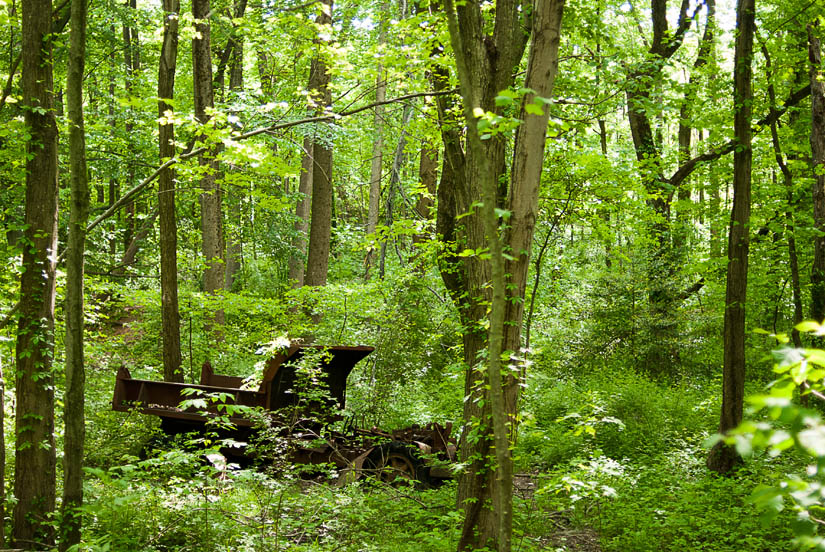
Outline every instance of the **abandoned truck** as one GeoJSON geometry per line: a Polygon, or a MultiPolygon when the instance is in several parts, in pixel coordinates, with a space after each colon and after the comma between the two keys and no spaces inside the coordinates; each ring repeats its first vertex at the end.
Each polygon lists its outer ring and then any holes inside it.
{"type": "MultiPolygon", "coordinates": [[[[200,385],[135,379],[124,366],[118,369],[112,407],[118,411],[134,410],[161,417],[161,430],[168,435],[204,430],[212,419],[223,421],[222,437],[245,443],[266,438],[261,432],[261,412],[276,429],[274,434],[285,446],[287,460],[297,464],[334,465],[339,471],[339,482],[349,482],[365,474],[373,474],[383,481],[415,480],[425,484],[452,477],[448,465],[456,458],[456,440],[450,436],[451,424],[441,425],[436,423],[387,432],[374,427],[370,429],[357,428],[354,423],[344,424],[344,430],[331,431],[328,424],[341,416],[318,413],[331,411],[327,407],[344,409],[347,378],[355,365],[373,351],[372,347],[332,347],[293,345],[266,360],[261,382],[257,389],[247,389],[244,378],[215,374],[208,362],[202,366],[200,385]],[[324,394],[302,393],[298,386],[326,387],[324,394]],[[259,413],[258,420],[247,414],[251,408],[259,413]],[[192,396],[212,398],[212,400],[191,400],[192,396]]],[[[232,460],[250,461],[246,449],[229,449],[222,452],[232,460]]]]}

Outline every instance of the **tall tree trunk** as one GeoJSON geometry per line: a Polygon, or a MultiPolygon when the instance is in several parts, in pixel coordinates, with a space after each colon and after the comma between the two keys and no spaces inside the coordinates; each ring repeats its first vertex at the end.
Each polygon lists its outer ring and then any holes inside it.
{"type": "MultiPolygon", "coordinates": [[[[708,203],[709,217],[709,254],[711,258],[717,259],[722,256],[721,222],[720,218],[722,207],[719,178],[716,170],[712,166],[708,168],[708,183],[710,198],[708,203]]],[[[709,132],[708,138],[709,142],[713,143],[713,133],[709,132]]]]}
{"type": "MultiPolygon", "coordinates": [[[[499,137],[482,140],[478,130],[478,112],[500,112],[494,97],[513,84],[514,69],[521,59],[529,35],[524,33],[518,2],[498,1],[493,26],[487,26],[480,2],[466,2],[456,5],[450,0],[445,3],[464,104],[464,121],[468,129],[468,147],[465,154],[454,130],[441,126],[445,149],[445,161],[438,192],[439,206],[437,226],[445,240],[460,249],[491,248],[491,256],[498,257],[496,267],[477,257],[443,256],[442,277],[459,311],[464,329],[464,359],[466,364],[464,426],[460,448],[468,466],[459,480],[457,501],[465,516],[458,548],[462,551],[485,547],[500,551],[510,551],[512,519],[512,460],[508,457],[517,412],[518,382],[509,369],[504,376],[500,371],[504,356],[514,360],[520,345],[522,307],[538,198],[538,192],[549,111],[541,107],[541,115],[527,114],[526,106],[534,101],[533,93],[526,94],[521,107],[521,121],[514,146],[509,186],[505,201],[500,178],[506,171],[506,142],[499,137]],[[498,203],[509,212],[509,229],[500,237],[495,209],[498,203]],[[486,217],[475,213],[462,219],[462,226],[455,225],[456,216],[466,214],[480,200],[486,217]],[[482,329],[490,300],[493,304],[489,332],[482,329]],[[479,365],[479,353],[486,348],[486,370],[479,365]],[[486,283],[494,281],[492,294],[486,283]],[[513,258],[504,262],[502,252],[513,258]],[[491,36],[484,29],[494,29],[491,36]]],[[[558,48],[563,1],[537,2],[532,22],[530,55],[524,85],[542,99],[550,97],[558,63],[558,48]]],[[[444,102],[439,102],[439,118],[443,122],[447,116],[444,102]]]]}
{"type": "Polygon", "coordinates": [[[810,140],[812,155],[812,163],[815,178],[812,189],[814,212],[814,226],[818,231],[814,239],[814,256],[811,279],[811,317],[821,323],[825,317],[825,85],[822,67],[820,41],[815,35],[813,25],[808,25],[808,50],[812,111],[812,122],[810,140]]]}
{"type": "MultiPolygon", "coordinates": [[[[737,34],[734,61],[734,133],[738,146],[734,152],[733,202],[728,243],[728,260],[724,323],[724,352],[723,395],[719,431],[723,434],[738,426],[742,419],[744,394],[745,366],[745,310],[747,286],[751,197],[752,132],[751,127],[753,93],[752,88],[752,55],[755,24],[755,0],[737,0],[737,34]]],[[[742,460],[733,447],[719,441],[711,450],[707,460],[708,468],[719,473],[727,473],[742,460]]]]}
{"type": "Polygon", "coordinates": [[[310,203],[312,195],[312,185],[314,160],[313,155],[313,138],[307,135],[303,142],[303,151],[298,190],[299,197],[296,207],[294,229],[295,234],[292,241],[292,245],[295,250],[289,260],[289,279],[294,288],[298,288],[304,286],[304,281],[306,262],[306,250],[307,232],[309,225],[310,203]]]}
{"type": "MultiPolygon", "coordinates": [[[[693,127],[692,122],[693,114],[697,98],[699,74],[699,70],[707,64],[709,58],[713,56],[715,36],[715,0],[705,0],[707,11],[705,29],[688,81],[686,90],[681,103],[677,136],[678,142],[678,166],[691,159],[691,147],[693,127]]],[[[680,263],[684,257],[690,232],[691,220],[689,207],[692,189],[688,177],[679,186],[677,194],[679,205],[676,217],[676,228],[674,234],[674,246],[676,250],[676,257],[680,263]]]]}
{"type": "MultiPolygon", "coordinates": [[[[437,191],[438,179],[438,151],[432,143],[426,141],[421,147],[419,163],[419,180],[420,184],[423,189],[416,202],[415,209],[415,213],[418,218],[423,221],[425,226],[431,222],[433,217],[431,212],[434,206],[433,199],[437,191]]],[[[428,238],[426,232],[416,233],[413,237],[413,245],[424,243],[428,238]]]]}
{"type": "MultiPolygon", "coordinates": [[[[229,233],[229,241],[227,245],[226,262],[225,286],[228,291],[233,288],[237,273],[241,270],[242,256],[242,227],[243,223],[242,206],[242,200],[239,196],[236,200],[230,202],[228,206],[229,216],[232,222],[229,233]]],[[[233,34],[227,46],[232,48],[229,69],[230,76],[229,89],[231,94],[240,94],[243,90],[243,75],[244,41],[239,29],[233,25],[233,34]]],[[[247,3],[247,0],[235,0],[234,7],[234,19],[243,18],[247,3]]]]}
{"type": "MultiPolygon", "coordinates": [[[[313,155],[311,214],[305,286],[322,286],[326,284],[329,259],[333,202],[332,178],[332,144],[325,138],[314,140],[313,155]]],[[[331,105],[330,77],[321,47],[321,41],[319,37],[316,41],[318,52],[312,62],[310,81],[312,85],[309,89],[314,101],[320,110],[331,105]]],[[[321,9],[316,19],[316,26],[332,26],[332,0],[322,0],[321,9]]]]}
{"type": "MultiPolygon", "coordinates": [[[[405,162],[405,155],[407,139],[407,130],[413,111],[412,104],[406,104],[403,109],[399,137],[394,154],[390,175],[390,180],[386,188],[385,226],[389,228],[393,225],[393,209],[395,193],[400,183],[401,177],[400,172],[405,162]]],[[[385,276],[386,260],[386,252],[388,243],[386,239],[381,242],[379,261],[379,276],[382,280],[385,276]]]]}
{"type": "Polygon", "coordinates": [[[66,386],[64,398],[64,476],[61,527],[60,551],[64,552],[81,541],[82,514],[79,510],[83,503],[83,461],[85,438],[84,289],[84,254],[90,199],[87,172],[82,88],[85,63],[85,50],[87,5],[86,0],[72,0],[70,45],[67,84],[67,110],[69,122],[69,140],[71,205],[66,267],[67,272],[65,313],[66,321],[66,386]]]}
{"type": "MultiPolygon", "coordinates": [[[[177,270],[177,227],[175,205],[176,172],[171,168],[166,168],[159,174],[158,193],[158,201],[160,236],[162,331],[164,380],[183,382],[182,361],[180,338],[180,324],[177,270]]],[[[163,0],[164,22],[163,42],[159,62],[158,90],[159,134],[159,155],[162,162],[175,156],[174,127],[172,120],[175,76],[178,44],[178,27],[180,11],[180,0],[163,0]]]]}
{"type": "Polygon", "coordinates": [[[53,543],[54,536],[49,517],[54,510],[56,489],[56,455],[54,439],[54,390],[52,368],[54,345],[55,271],[57,251],[58,193],[57,127],[54,110],[52,45],[50,39],[50,18],[43,15],[52,13],[52,0],[29,0],[23,3],[22,38],[23,66],[22,78],[23,104],[32,107],[25,111],[25,121],[30,138],[27,143],[25,229],[23,250],[19,316],[16,349],[16,441],[14,494],[17,500],[14,511],[13,541],[15,546],[26,549],[45,548],[53,543]]]}
{"type": "MultiPolygon", "coordinates": [[[[787,196],[786,209],[785,213],[790,275],[792,291],[792,302],[794,307],[793,320],[792,339],[795,347],[802,348],[801,334],[795,326],[803,321],[803,310],[797,250],[795,238],[794,201],[794,190],[793,175],[783,155],[778,133],[778,121],[774,120],[770,123],[771,138],[777,164],[782,174],[787,196]]],[[[762,52],[765,59],[766,71],[768,79],[768,86],[769,108],[771,113],[776,113],[776,96],[773,81],[774,74],[772,68],[771,56],[767,47],[763,42],[762,52]]]]}
{"type": "MultiPolygon", "coordinates": [[[[377,105],[374,109],[374,118],[373,129],[374,135],[371,162],[370,182],[366,231],[367,236],[373,235],[377,229],[381,191],[381,181],[383,161],[383,152],[384,138],[383,134],[385,105],[377,105]]],[[[389,17],[389,3],[385,0],[381,3],[380,14],[378,44],[380,49],[386,45],[387,37],[387,24],[389,17]]],[[[376,95],[375,102],[380,103],[386,100],[386,76],[383,63],[379,62],[377,69],[376,88],[376,95]]],[[[369,279],[374,247],[368,247],[365,262],[365,279],[369,279]]]]}
{"type": "MultiPolygon", "coordinates": [[[[109,56],[110,65],[108,75],[108,89],[109,97],[107,98],[108,116],[107,123],[112,135],[116,134],[117,122],[115,114],[116,89],[115,85],[116,61],[114,50],[109,56]]],[[[119,188],[114,168],[112,168],[111,173],[108,179],[108,207],[110,208],[116,203],[119,198],[119,188]]],[[[120,217],[121,213],[119,211],[117,218],[112,221],[113,226],[110,233],[109,246],[109,252],[110,262],[114,265],[117,248],[117,230],[119,226],[120,217]]],[[[110,33],[114,36],[115,30],[114,24],[110,28],[110,33]]]]}
{"type": "Polygon", "coordinates": [[[652,337],[646,364],[650,370],[661,372],[675,363],[674,344],[676,326],[673,312],[677,294],[674,288],[674,277],[679,267],[673,256],[673,241],[671,219],[671,204],[674,190],[663,174],[664,163],[661,140],[657,140],[662,128],[655,134],[651,118],[652,114],[661,113],[661,106],[650,97],[655,91],[651,83],[660,86],[667,63],[680,48],[686,32],[690,27],[694,18],[687,13],[689,2],[682,1],[676,29],[669,29],[667,14],[667,0],[651,0],[651,23],[653,34],[648,50],[648,58],[633,67],[629,75],[626,91],[629,124],[642,182],[650,197],[646,201],[653,214],[650,230],[654,240],[648,259],[649,302],[651,313],[651,330],[652,337]]]}
{"type": "MultiPolygon", "coordinates": [[[[214,158],[218,149],[214,146],[207,144],[207,152],[199,156],[199,164],[204,172],[200,179],[202,193],[200,197],[201,207],[202,252],[206,266],[203,277],[203,289],[208,294],[216,294],[225,288],[225,265],[221,185],[218,179],[218,168],[214,158]]],[[[210,0],[193,0],[192,7],[196,33],[192,43],[195,116],[200,124],[205,125],[212,119],[207,111],[214,108],[214,95],[212,85],[212,68],[210,39],[211,27],[209,20],[210,14],[210,0]]],[[[214,324],[221,325],[225,322],[223,309],[216,309],[211,318],[214,324]]],[[[203,135],[201,139],[206,143],[209,139],[203,135]]]]}
{"type": "MultiPolygon", "coordinates": [[[[137,28],[129,24],[124,24],[122,33],[124,43],[125,87],[126,95],[131,99],[135,93],[135,84],[138,79],[138,72],[140,68],[139,39],[137,28]]],[[[124,257],[127,251],[135,240],[135,234],[138,230],[137,225],[139,211],[136,202],[132,201],[125,207],[126,215],[126,224],[123,239],[124,257]]],[[[133,120],[134,114],[134,109],[130,103],[128,110],[128,115],[124,125],[126,133],[127,153],[131,154],[135,149],[132,133],[134,128],[133,120]]],[[[127,176],[126,189],[131,189],[135,182],[135,166],[134,159],[130,158],[127,161],[127,176]]],[[[126,0],[125,5],[129,8],[130,16],[134,16],[137,12],[136,0],[126,0]]]]}

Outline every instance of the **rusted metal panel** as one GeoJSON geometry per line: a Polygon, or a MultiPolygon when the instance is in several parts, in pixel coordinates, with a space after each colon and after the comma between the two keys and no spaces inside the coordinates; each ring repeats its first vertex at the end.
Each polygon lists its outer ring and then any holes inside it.
{"type": "Polygon", "coordinates": [[[296,379],[295,367],[301,362],[305,354],[313,352],[320,352],[320,365],[326,377],[330,395],[340,409],[345,407],[346,380],[356,364],[372,352],[375,348],[364,346],[351,347],[341,346],[331,347],[294,345],[284,353],[276,355],[267,362],[260,390],[268,394],[267,410],[275,410],[295,404],[298,396],[293,391],[296,379]]]}
{"type": "MultiPolygon", "coordinates": [[[[170,434],[202,430],[209,419],[221,415],[217,404],[209,402],[205,409],[181,409],[181,402],[186,399],[185,389],[195,389],[203,395],[220,394],[222,404],[257,407],[272,414],[272,423],[284,425],[281,437],[288,440],[288,459],[295,463],[333,465],[342,470],[341,481],[350,481],[366,471],[380,472],[393,466],[384,467],[382,460],[394,462],[410,471],[403,477],[431,479],[451,477],[451,473],[441,463],[456,461],[456,441],[451,435],[452,425],[429,424],[423,427],[416,426],[389,432],[377,428],[365,429],[351,428],[344,432],[321,431],[325,423],[331,421],[328,417],[301,423],[302,418],[324,409],[322,404],[301,404],[302,411],[290,409],[298,404],[300,394],[295,387],[299,380],[297,370],[306,357],[317,354],[318,358],[311,368],[319,369],[328,387],[331,406],[345,407],[347,378],[356,364],[373,351],[372,347],[328,347],[295,345],[267,361],[261,384],[257,390],[242,389],[243,378],[216,374],[208,363],[203,366],[200,385],[133,379],[124,366],[117,373],[112,409],[122,411],[134,409],[161,417],[163,430],[170,434]]],[[[246,441],[257,432],[252,421],[240,415],[228,417],[235,429],[223,428],[222,433],[238,441],[246,441]]],[[[231,450],[226,453],[237,458],[245,457],[245,452],[231,450]]]]}
{"type": "Polygon", "coordinates": [[[202,368],[200,381],[201,385],[213,386],[217,387],[240,388],[243,384],[244,378],[240,377],[220,375],[221,374],[215,374],[210,363],[208,361],[203,364],[202,368]]]}

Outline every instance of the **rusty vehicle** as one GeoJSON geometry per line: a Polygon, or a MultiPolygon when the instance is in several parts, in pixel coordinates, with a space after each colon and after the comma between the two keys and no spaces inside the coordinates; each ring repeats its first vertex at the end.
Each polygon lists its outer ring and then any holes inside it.
{"type": "MultiPolygon", "coordinates": [[[[221,436],[240,443],[247,443],[262,438],[261,417],[268,419],[267,425],[277,428],[274,435],[286,445],[286,457],[291,463],[313,465],[332,465],[339,470],[339,482],[346,483],[366,474],[373,474],[382,480],[390,482],[413,480],[427,484],[452,477],[448,465],[456,459],[456,441],[450,437],[451,424],[441,425],[436,423],[391,431],[358,428],[352,418],[336,425],[344,429],[331,430],[332,422],[341,421],[340,416],[318,413],[330,410],[323,406],[344,409],[346,397],[346,381],[355,365],[373,351],[373,347],[317,346],[293,345],[266,360],[261,382],[257,389],[246,388],[244,378],[215,374],[209,362],[202,366],[200,384],[173,383],[132,378],[127,368],[121,366],[117,375],[112,406],[115,411],[136,411],[161,417],[161,430],[168,435],[204,431],[214,419],[222,422],[221,436]],[[301,380],[302,363],[310,365],[325,388],[324,399],[303,399],[299,387],[308,383],[301,380]],[[186,400],[193,396],[215,398],[212,402],[186,400]],[[247,415],[251,408],[258,413],[258,417],[247,415]]],[[[220,450],[230,460],[250,463],[250,455],[245,448],[220,450]]]]}

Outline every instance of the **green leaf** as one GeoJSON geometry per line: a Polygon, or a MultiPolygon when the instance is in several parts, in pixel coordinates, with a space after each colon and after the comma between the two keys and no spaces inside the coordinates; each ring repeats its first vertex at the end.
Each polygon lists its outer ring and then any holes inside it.
{"type": "Polygon", "coordinates": [[[529,114],[537,115],[540,116],[544,115],[542,108],[535,104],[531,103],[525,105],[525,111],[529,114]]]}
{"type": "Polygon", "coordinates": [[[822,331],[822,326],[814,321],[803,321],[795,326],[795,330],[796,329],[801,332],[814,332],[818,334],[822,331]]]}
{"type": "Polygon", "coordinates": [[[499,95],[495,97],[495,104],[498,106],[507,106],[511,105],[514,101],[512,97],[503,95],[499,95]]]}

